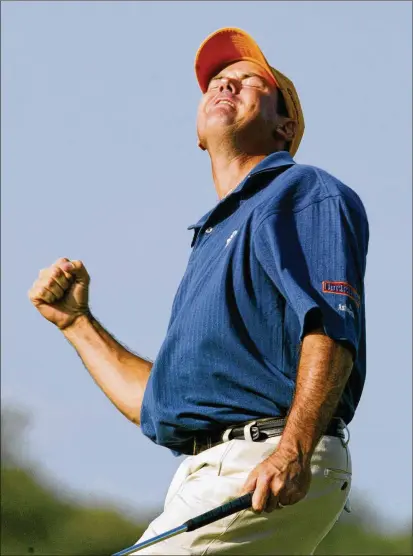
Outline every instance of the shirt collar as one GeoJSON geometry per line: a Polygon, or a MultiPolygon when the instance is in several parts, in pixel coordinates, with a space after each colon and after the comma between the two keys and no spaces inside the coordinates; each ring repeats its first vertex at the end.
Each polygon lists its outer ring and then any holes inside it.
{"type": "Polygon", "coordinates": [[[288,151],[281,151],[280,152],[272,153],[256,165],[253,169],[228,196],[222,199],[207,213],[195,224],[188,227],[188,231],[195,228],[201,228],[218,206],[229,198],[240,193],[247,188],[251,181],[250,178],[259,173],[276,170],[282,167],[289,166],[296,164],[288,151]]]}
{"type": "Polygon", "coordinates": [[[284,166],[294,165],[295,163],[289,152],[285,151],[279,151],[281,152],[276,152],[269,155],[260,162],[254,168],[247,177],[249,177],[259,172],[266,170],[275,170],[284,166]]]}

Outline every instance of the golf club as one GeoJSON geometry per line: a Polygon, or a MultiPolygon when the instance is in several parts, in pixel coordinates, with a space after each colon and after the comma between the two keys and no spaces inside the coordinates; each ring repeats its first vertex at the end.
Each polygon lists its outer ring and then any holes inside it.
{"type": "Polygon", "coordinates": [[[184,532],[192,531],[223,518],[238,512],[242,510],[250,508],[252,504],[252,492],[245,495],[189,520],[179,526],[164,533],[147,540],[124,549],[112,555],[113,556],[125,556],[146,547],[150,546],[184,532]]]}

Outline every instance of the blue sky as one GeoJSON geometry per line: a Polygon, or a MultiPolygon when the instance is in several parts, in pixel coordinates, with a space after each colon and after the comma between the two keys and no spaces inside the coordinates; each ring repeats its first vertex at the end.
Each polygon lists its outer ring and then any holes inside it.
{"type": "Polygon", "coordinates": [[[307,128],[295,161],[323,167],[357,191],[368,210],[371,236],[366,281],[367,301],[368,376],[362,400],[350,430],[354,473],[353,486],[392,525],[411,519],[412,408],[411,361],[411,219],[412,151],[411,2],[2,2],[2,171],[2,403],[25,408],[33,416],[24,451],[47,470],[61,489],[79,493],[88,501],[109,498],[134,511],[160,507],[170,480],[180,460],[151,443],[111,405],[90,378],[75,353],[57,330],[39,316],[28,300],[27,292],[39,271],[62,256],[83,260],[91,276],[91,305],[95,316],[119,339],[140,354],[154,359],[164,337],[173,297],[189,256],[191,235],[186,228],[216,203],[208,156],[196,147],[195,116],[200,95],[193,72],[195,52],[206,35],[223,26],[240,26],[255,37],[270,62],[293,80],[300,94],[307,128]]]}

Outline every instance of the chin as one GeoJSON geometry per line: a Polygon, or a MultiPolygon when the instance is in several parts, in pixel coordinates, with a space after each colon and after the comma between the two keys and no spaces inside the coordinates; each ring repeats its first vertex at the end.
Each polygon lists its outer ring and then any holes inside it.
{"type": "Polygon", "coordinates": [[[213,114],[212,114],[207,118],[206,125],[209,129],[212,126],[216,127],[217,126],[223,126],[230,125],[235,123],[235,119],[233,114],[231,114],[223,112],[218,112],[213,114]]]}
{"type": "Polygon", "coordinates": [[[214,114],[213,117],[208,118],[204,123],[201,129],[197,130],[198,142],[204,145],[208,144],[208,138],[215,137],[228,131],[229,130],[234,129],[235,122],[233,118],[229,118],[224,115],[218,115],[214,114]]]}
{"type": "Polygon", "coordinates": [[[215,115],[208,120],[207,124],[205,128],[205,135],[208,135],[212,133],[218,133],[227,131],[234,128],[236,122],[234,118],[224,114],[219,115],[215,115]]]}

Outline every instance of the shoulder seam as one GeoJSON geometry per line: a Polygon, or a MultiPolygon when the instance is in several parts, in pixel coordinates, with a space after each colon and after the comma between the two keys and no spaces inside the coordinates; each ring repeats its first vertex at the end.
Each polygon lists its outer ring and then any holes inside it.
{"type": "MultiPolygon", "coordinates": [[[[319,200],[311,202],[306,205],[298,210],[293,210],[292,209],[291,214],[297,214],[308,208],[310,206],[316,205],[330,199],[334,199],[338,197],[342,197],[341,193],[335,195],[329,195],[319,200]]],[[[265,215],[258,223],[256,229],[257,232],[258,230],[267,218],[275,214],[280,214],[286,212],[282,210],[273,209],[265,214],[265,215]]]]}

